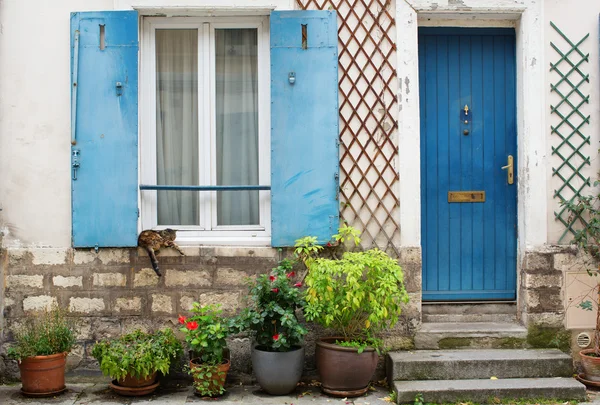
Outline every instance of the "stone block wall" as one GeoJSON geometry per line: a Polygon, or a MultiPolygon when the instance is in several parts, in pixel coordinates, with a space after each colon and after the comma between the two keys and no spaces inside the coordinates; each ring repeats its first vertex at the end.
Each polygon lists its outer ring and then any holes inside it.
{"type": "MultiPolygon", "coordinates": [[[[269,248],[199,247],[183,247],[185,257],[170,249],[162,249],[158,257],[163,277],[157,277],[151,267],[146,252],[141,249],[100,249],[97,254],[94,250],[68,249],[15,249],[3,251],[0,272],[4,283],[2,304],[4,316],[0,325],[0,378],[3,373],[8,379],[18,378],[18,369],[15,361],[1,361],[12,339],[12,331],[27,314],[47,308],[55,304],[68,309],[79,325],[77,344],[68,358],[68,369],[86,369],[97,370],[97,364],[91,356],[91,349],[97,340],[114,337],[138,329],[149,330],[170,327],[178,332],[177,315],[187,313],[195,300],[203,304],[220,303],[226,314],[234,315],[243,305],[247,290],[245,279],[271,270],[286,253],[269,248]]],[[[412,348],[412,335],[420,323],[421,259],[420,248],[402,250],[401,262],[405,273],[405,282],[411,300],[395,327],[384,335],[392,348],[412,348]]],[[[237,335],[229,340],[232,360],[232,374],[234,378],[249,379],[251,374],[249,338],[237,335]]],[[[328,332],[309,324],[310,333],[306,338],[307,359],[305,369],[307,375],[314,375],[314,341],[328,332]]]]}
{"type": "MultiPolygon", "coordinates": [[[[77,317],[79,332],[76,346],[69,357],[69,368],[97,368],[90,351],[96,340],[117,336],[136,329],[153,330],[164,327],[178,328],[177,314],[186,314],[195,300],[202,304],[219,303],[227,314],[233,314],[241,307],[246,290],[245,278],[271,270],[278,262],[280,253],[274,248],[217,248],[185,247],[185,257],[165,249],[158,256],[163,277],[157,277],[151,267],[146,252],[140,249],[100,249],[97,254],[94,250],[46,249],[8,250],[4,252],[4,327],[2,331],[2,356],[12,339],[11,330],[29,313],[44,309],[56,304],[69,310],[72,316],[77,317]]],[[[5,362],[7,377],[16,377],[18,373],[15,362],[5,362]]],[[[241,358],[235,365],[240,372],[248,371],[248,367],[241,358]]],[[[249,342],[232,342],[233,347],[249,346],[249,342]]]]}
{"type": "Polygon", "coordinates": [[[527,326],[534,325],[545,327],[554,327],[559,328],[564,327],[564,273],[569,270],[576,259],[577,249],[572,246],[547,246],[534,250],[527,251],[524,255],[520,274],[519,299],[519,308],[523,323],[527,326]]]}

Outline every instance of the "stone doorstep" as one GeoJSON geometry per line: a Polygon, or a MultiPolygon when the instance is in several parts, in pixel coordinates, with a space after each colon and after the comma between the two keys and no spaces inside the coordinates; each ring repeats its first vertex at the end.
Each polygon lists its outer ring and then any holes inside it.
{"type": "Polygon", "coordinates": [[[472,314],[424,314],[422,316],[423,323],[446,323],[457,322],[461,323],[484,322],[494,322],[513,323],[517,321],[515,314],[480,314],[476,313],[472,314]]]}
{"type": "Polygon", "coordinates": [[[528,399],[551,398],[582,401],[586,399],[586,389],[584,385],[572,378],[521,378],[517,379],[499,379],[439,380],[434,383],[428,380],[414,381],[394,381],[393,390],[397,393],[398,403],[413,403],[417,394],[422,394],[425,402],[448,403],[463,401],[470,401],[482,403],[488,403],[491,398],[508,399],[528,399]]]}
{"type": "Polygon", "coordinates": [[[499,339],[508,338],[525,340],[527,336],[527,329],[523,326],[517,323],[487,322],[463,322],[459,323],[451,322],[442,322],[438,323],[423,323],[415,335],[415,347],[418,349],[440,349],[439,344],[442,339],[454,339],[459,338],[470,339],[470,344],[464,346],[477,347],[477,340],[484,342],[491,339],[499,339]]]}
{"type": "Polygon", "coordinates": [[[469,379],[486,379],[493,376],[501,379],[512,378],[563,377],[569,377],[573,375],[573,365],[571,357],[557,349],[534,349],[530,350],[516,349],[481,349],[477,350],[463,349],[461,350],[436,350],[402,351],[389,353],[386,359],[386,365],[388,381],[401,380],[446,380],[469,379]]]}

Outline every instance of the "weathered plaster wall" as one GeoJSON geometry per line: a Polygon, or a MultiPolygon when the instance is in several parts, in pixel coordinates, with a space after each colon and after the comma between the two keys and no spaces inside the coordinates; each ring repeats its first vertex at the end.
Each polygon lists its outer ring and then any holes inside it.
{"type": "Polygon", "coordinates": [[[104,10],[113,8],[113,0],[65,0],[49,2],[41,0],[4,0],[0,4],[0,135],[0,231],[4,233],[3,244],[7,247],[43,246],[56,247],[67,247],[70,243],[70,128],[69,42],[70,12],[80,10],[104,10]]]}
{"type": "MultiPolygon", "coordinates": [[[[546,122],[544,131],[548,139],[546,151],[547,160],[548,204],[548,243],[557,243],[564,230],[564,226],[554,218],[554,211],[560,208],[558,199],[553,198],[553,193],[562,183],[557,176],[552,176],[552,167],[558,167],[561,161],[556,155],[552,155],[552,147],[558,146],[560,139],[557,134],[552,135],[550,127],[560,124],[560,118],[555,114],[551,114],[550,105],[557,105],[560,101],[560,97],[550,89],[550,84],[558,81],[560,77],[556,72],[550,72],[550,63],[556,63],[561,56],[551,47],[550,42],[554,42],[563,52],[567,52],[570,48],[554,30],[550,25],[552,21],[571,41],[578,42],[587,34],[591,36],[579,46],[582,52],[590,55],[589,62],[579,65],[582,72],[589,74],[590,78],[589,82],[583,83],[580,88],[583,94],[590,96],[589,104],[584,104],[580,109],[585,116],[590,115],[590,124],[582,126],[581,133],[591,138],[590,143],[584,146],[581,150],[584,155],[591,157],[591,165],[587,166],[583,172],[592,178],[592,182],[598,178],[597,174],[600,167],[600,161],[598,157],[598,146],[600,139],[600,68],[598,15],[600,14],[600,3],[596,0],[579,0],[571,3],[567,6],[564,1],[556,0],[544,0],[544,24],[545,36],[544,43],[545,61],[544,65],[546,102],[545,116],[546,122]]],[[[582,99],[575,95],[571,98],[577,105],[582,99]]],[[[565,74],[568,70],[568,65],[562,64],[561,69],[565,74]]],[[[574,74],[573,79],[577,84],[580,80],[580,76],[574,74]]],[[[575,53],[569,57],[575,61],[579,61],[575,53]]],[[[573,122],[577,125],[581,122],[574,116],[573,122]]],[[[568,243],[569,238],[568,234],[561,243],[568,243]]],[[[561,86],[560,91],[569,90],[566,86],[561,86]]],[[[570,148],[563,148],[560,152],[568,152],[570,148]]],[[[574,157],[572,162],[579,163],[578,158],[574,157]]],[[[580,182],[574,181],[574,185],[579,186],[580,182]]],[[[562,108],[562,113],[570,110],[562,108]]],[[[576,145],[582,143],[578,139],[576,145]]]]}

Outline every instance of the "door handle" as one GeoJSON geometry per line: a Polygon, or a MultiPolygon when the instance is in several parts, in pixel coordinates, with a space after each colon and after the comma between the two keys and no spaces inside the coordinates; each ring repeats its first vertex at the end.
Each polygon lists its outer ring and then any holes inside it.
{"type": "Polygon", "coordinates": [[[508,163],[507,165],[502,167],[502,170],[507,170],[507,181],[509,185],[513,184],[514,182],[514,160],[512,155],[508,155],[508,163]]]}

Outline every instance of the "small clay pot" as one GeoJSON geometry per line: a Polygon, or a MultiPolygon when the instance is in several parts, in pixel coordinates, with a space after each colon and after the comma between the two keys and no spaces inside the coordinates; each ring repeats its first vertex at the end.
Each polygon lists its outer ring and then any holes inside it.
{"type": "Polygon", "coordinates": [[[34,397],[42,397],[58,395],[66,390],[65,381],[65,371],[67,352],[45,356],[36,356],[22,359],[19,363],[22,385],[21,391],[24,395],[34,397]]]}
{"type": "Polygon", "coordinates": [[[136,388],[149,386],[155,383],[157,375],[155,371],[154,373],[150,375],[145,378],[140,378],[134,377],[129,374],[122,379],[117,381],[119,386],[124,387],[136,388]]]}
{"type": "Polygon", "coordinates": [[[600,382],[600,357],[591,356],[588,354],[594,353],[594,349],[584,349],[579,352],[581,359],[581,361],[585,376],[585,379],[594,382],[600,382]]]}
{"type": "MultiPolygon", "coordinates": [[[[211,378],[208,388],[213,391],[217,391],[219,388],[224,386],[225,384],[227,373],[230,368],[231,363],[229,359],[224,359],[222,364],[217,366],[217,378],[211,378]],[[214,382],[216,379],[217,383],[214,382]]],[[[200,364],[203,364],[199,358],[194,359],[190,360],[190,368],[192,371],[196,368],[198,368],[200,364]]],[[[194,382],[203,382],[203,379],[199,379],[194,376],[194,382]]],[[[199,393],[196,391],[197,395],[199,393]]]]}
{"type": "Polygon", "coordinates": [[[139,387],[128,387],[122,386],[118,384],[117,380],[113,380],[108,386],[116,393],[123,396],[142,396],[150,394],[154,392],[159,386],[159,382],[156,382],[150,385],[143,386],[139,387]]]}

